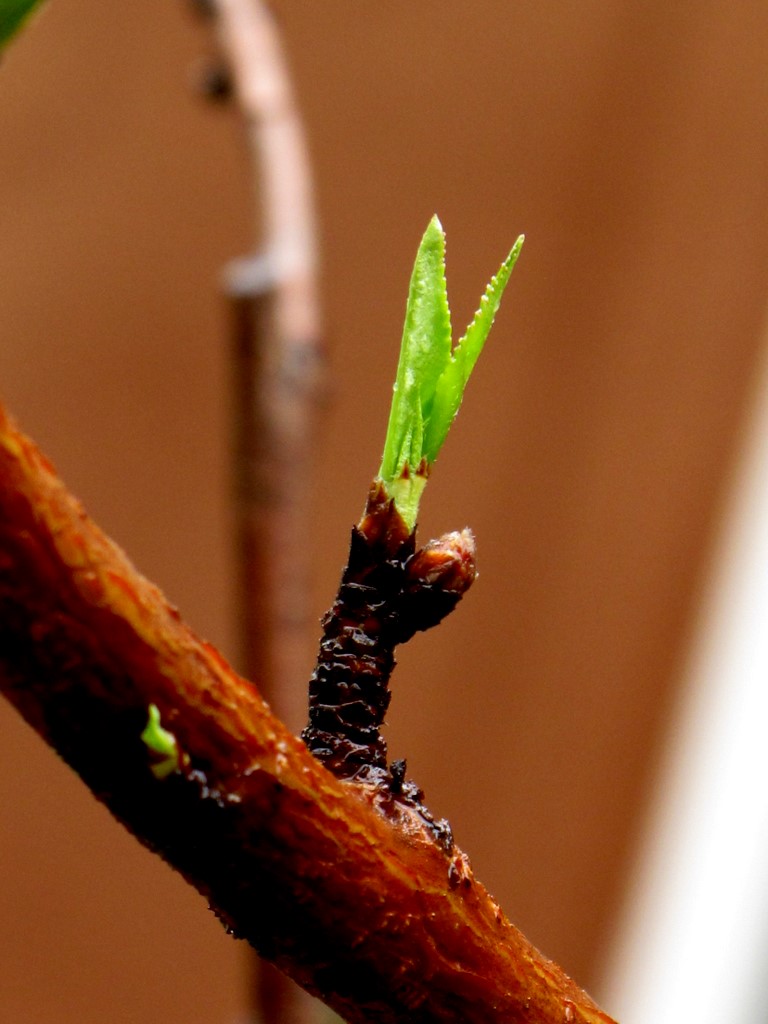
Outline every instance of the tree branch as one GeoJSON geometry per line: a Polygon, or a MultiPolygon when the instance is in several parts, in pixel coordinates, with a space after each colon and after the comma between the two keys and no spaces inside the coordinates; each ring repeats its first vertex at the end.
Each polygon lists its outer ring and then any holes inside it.
{"type": "Polygon", "coordinates": [[[542,957],[504,917],[458,850],[447,856],[419,815],[378,788],[335,779],[273,715],[252,684],[237,676],[211,646],[195,637],[157,589],[134,570],[123,553],[97,529],[34,446],[0,410],[0,688],[33,727],[60,753],[120,821],[204,894],[227,927],[353,1023],[410,1024],[463,1021],[467,1024],[611,1022],[556,966],[542,957]],[[161,780],[153,774],[151,752],[141,738],[150,703],[158,707],[163,727],[174,735],[179,752],[179,769],[161,780]]]}

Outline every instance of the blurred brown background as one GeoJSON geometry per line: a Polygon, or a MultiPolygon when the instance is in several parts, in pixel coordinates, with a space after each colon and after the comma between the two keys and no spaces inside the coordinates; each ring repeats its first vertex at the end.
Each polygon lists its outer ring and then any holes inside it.
{"type": "MultiPolygon", "coordinates": [[[[426,496],[421,523],[424,536],[470,524],[478,536],[481,581],[451,622],[401,651],[388,737],[393,756],[406,756],[434,811],[449,817],[478,874],[529,938],[586,986],[599,989],[602,952],[611,934],[726,487],[761,339],[768,277],[768,7],[763,3],[512,3],[502,0],[295,4],[275,2],[307,127],[316,176],[333,393],[318,433],[314,502],[312,606],[318,617],[333,596],[349,533],[379,460],[412,257],[428,218],[437,210],[448,233],[448,277],[455,327],[463,328],[487,279],[520,231],[528,238],[497,326],[426,496]]],[[[53,0],[0,66],[0,394],[96,518],[181,608],[187,619],[235,659],[229,471],[226,314],[217,284],[223,264],[248,246],[253,213],[236,119],[194,97],[194,63],[211,48],[207,30],[179,3],[53,0]]],[[[124,833],[8,707],[0,713],[0,1020],[37,1024],[233,1022],[244,1008],[244,950],[225,936],[198,896],[124,833]]]]}

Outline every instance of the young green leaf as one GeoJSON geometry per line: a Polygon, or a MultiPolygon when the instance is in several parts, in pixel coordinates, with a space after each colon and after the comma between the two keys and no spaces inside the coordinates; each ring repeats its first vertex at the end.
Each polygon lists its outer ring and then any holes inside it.
{"type": "Polygon", "coordinates": [[[140,737],[151,753],[160,758],[151,764],[150,768],[156,778],[163,779],[179,769],[180,755],[177,741],[173,734],[161,726],[160,712],[156,704],[150,704],[148,710],[148,721],[140,737]]]}
{"type": "Polygon", "coordinates": [[[500,305],[503,293],[523,244],[523,236],[520,236],[511,251],[489,283],[481,299],[480,305],[465,333],[454,349],[450,359],[437,382],[431,412],[425,429],[424,444],[424,456],[430,464],[435,461],[459,408],[467,382],[487,338],[500,305]]]}
{"type": "Polygon", "coordinates": [[[504,291],[523,243],[522,235],[487,287],[477,311],[464,336],[453,350],[445,273],[445,236],[437,216],[433,217],[421,241],[411,279],[400,355],[387,433],[379,476],[410,529],[415,526],[419,503],[430,468],[436,459],[461,403],[466,384],[490,330],[504,291]]]}
{"type": "Polygon", "coordinates": [[[9,41],[13,37],[36,7],[40,6],[42,0],[0,0],[0,51],[4,48],[9,41]]]}
{"type": "Polygon", "coordinates": [[[428,420],[437,382],[451,357],[451,327],[445,275],[445,235],[436,215],[430,222],[420,244],[411,278],[399,360],[380,474],[383,480],[393,480],[407,463],[411,469],[417,469],[421,460],[424,423],[428,420]]]}

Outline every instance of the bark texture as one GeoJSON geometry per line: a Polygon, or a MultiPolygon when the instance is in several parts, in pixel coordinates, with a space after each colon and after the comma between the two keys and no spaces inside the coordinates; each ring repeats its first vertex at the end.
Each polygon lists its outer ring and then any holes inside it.
{"type": "Polygon", "coordinates": [[[55,475],[47,461],[0,410],[0,688],[33,727],[50,743],[129,830],[177,869],[205,896],[226,926],[353,1023],[520,1022],[611,1022],[577,986],[524,939],[477,880],[460,850],[447,855],[418,814],[379,787],[335,779],[273,715],[252,684],[237,676],[212,646],[195,637],[158,590],[136,572],[122,552],[101,533],[55,475]],[[160,781],[151,770],[151,754],[140,738],[150,703],[158,706],[163,726],[174,734],[181,752],[180,770],[160,781]]]}
{"type": "MultiPolygon", "coordinates": [[[[445,535],[417,551],[415,530],[410,532],[380,480],[373,482],[361,523],[352,530],[349,556],[334,604],[322,619],[323,632],[316,668],[309,686],[309,723],[301,735],[311,751],[339,778],[393,783],[387,759],[387,746],[380,732],[390,701],[389,680],[395,665],[394,649],[420,631],[433,627],[452,611],[476,577],[474,539],[469,530],[445,535]]],[[[395,769],[396,787],[402,789],[399,769],[395,769]]]]}

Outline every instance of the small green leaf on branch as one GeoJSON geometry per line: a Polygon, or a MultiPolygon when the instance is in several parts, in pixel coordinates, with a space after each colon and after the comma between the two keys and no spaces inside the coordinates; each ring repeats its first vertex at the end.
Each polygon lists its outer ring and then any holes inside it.
{"type": "Polygon", "coordinates": [[[0,0],[0,49],[1,51],[22,26],[35,9],[41,5],[42,0],[0,0]]]}
{"type": "Polygon", "coordinates": [[[445,274],[445,235],[436,215],[429,224],[420,244],[411,278],[399,361],[387,433],[379,476],[409,528],[415,527],[419,503],[431,466],[436,460],[451,424],[458,411],[468,379],[486,340],[524,240],[521,235],[482,296],[480,305],[467,330],[456,346],[452,347],[452,335],[445,274]]]}
{"type": "Polygon", "coordinates": [[[163,779],[179,769],[181,756],[176,738],[173,734],[161,726],[160,712],[156,704],[150,704],[148,710],[148,721],[140,737],[151,753],[160,759],[153,762],[150,766],[152,773],[159,779],[163,779]]]}

